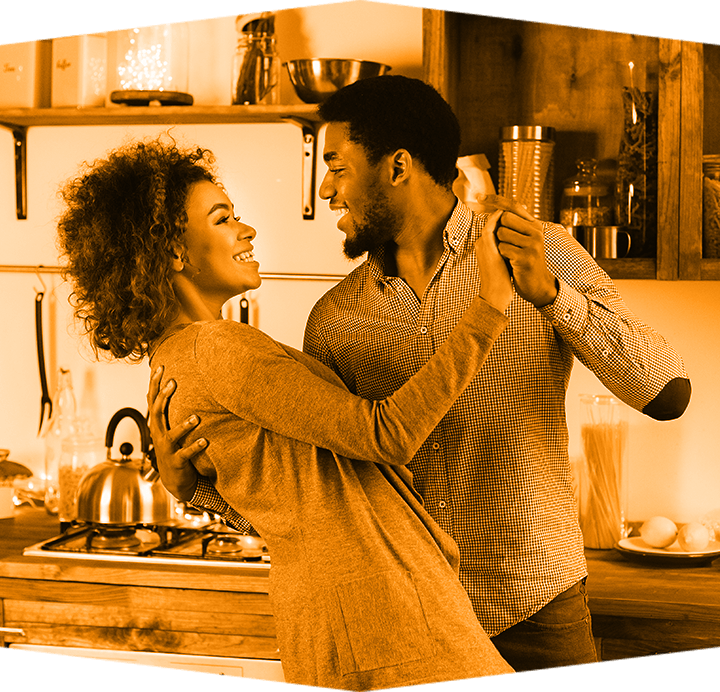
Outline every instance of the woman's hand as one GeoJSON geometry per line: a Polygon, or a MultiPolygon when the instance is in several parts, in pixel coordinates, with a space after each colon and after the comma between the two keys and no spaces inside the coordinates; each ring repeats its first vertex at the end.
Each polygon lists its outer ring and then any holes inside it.
{"type": "Polygon", "coordinates": [[[475,245],[475,250],[481,281],[480,296],[499,311],[504,312],[512,300],[513,294],[513,284],[505,260],[499,251],[496,231],[498,223],[503,212],[499,210],[490,214],[475,245]]]}
{"type": "Polygon", "coordinates": [[[160,392],[160,386],[163,370],[162,366],[152,374],[147,395],[148,411],[148,423],[153,443],[158,471],[163,484],[174,497],[183,502],[189,502],[194,494],[199,474],[190,461],[207,446],[207,441],[201,438],[185,448],[181,446],[181,440],[199,424],[199,418],[193,415],[185,422],[169,430],[166,425],[164,413],[170,398],[175,389],[175,382],[171,379],[160,392]]]}

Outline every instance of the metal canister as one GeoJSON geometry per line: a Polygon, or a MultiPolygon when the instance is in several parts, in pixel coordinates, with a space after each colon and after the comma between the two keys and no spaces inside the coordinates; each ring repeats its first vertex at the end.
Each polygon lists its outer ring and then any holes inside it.
{"type": "Polygon", "coordinates": [[[544,221],[554,221],[554,159],[555,131],[553,127],[515,125],[500,128],[499,191],[500,195],[517,201],[524,205],[533,216],[544,221]]]}

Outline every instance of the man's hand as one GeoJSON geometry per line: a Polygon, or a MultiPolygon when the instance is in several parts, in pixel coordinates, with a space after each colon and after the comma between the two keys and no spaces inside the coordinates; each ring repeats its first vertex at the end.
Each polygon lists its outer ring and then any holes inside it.
{"type": "Polygon", "coordinates": [[[200,439],[184,449],[181,445],[181,440],[200,423],[198,417],[193,415],[185,422],[169,430],[167,428],[164,415],[169,399],[175,388],[175,382],[171,379],[160,392],[159,387],[164,369],[160,367],[152,374],[147,395],[148,411],[148,422],[156,458],[157,468],[164,486],[175,498],[183,502],[189,502],[193,497],[199,475],[190,461],[207,446],[207,440],[200,439]]]}
{"type": "Polygon", "coordinates": [[[500,254],[510,262],[516,292],[523,298],[539,308],[550,303],[555,299],[558,289],[556,278],[549,271],[546,265],[543,223],[532,216],[525,207],[517,202],[498,195],[479,195],[479,201],[503,211],[498,224],[496,235],[500,254]]]}

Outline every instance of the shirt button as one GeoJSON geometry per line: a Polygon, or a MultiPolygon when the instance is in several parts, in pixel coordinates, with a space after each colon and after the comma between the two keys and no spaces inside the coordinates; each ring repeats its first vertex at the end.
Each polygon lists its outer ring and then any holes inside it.
{"type": "Polygon", "coordinates": [[[551,324],[554,326],[559,326],[560,322],[559,321],[555,319],[556,320],[552,320],[551,324]]]}
{"type": "Polygon", "coordinates": [[[447,504],[446,502],[441,500],[440,502],[439,500],[438,506],[442,509],[446,508],[447,504]]]}
{"type": "Polygon", "coordinates": [[[427,334],[428,330],[429,329],[425,326],[422,326],[420,329],[421,334],[427,334]]]}
{"type": "Polygon", "coordinates": [[[571,316],[569,312],[564,315],[563,316],[563,321],[567,322],[569,321],[571,316]]]}
{"type": "Polygon", "coordinates": [[[440,443],[436,442],[435,441],[432,445],[432,448],[435,450],[439,450],[441,447],[440,443]]]}
{"type": "Polygon", "coordinates": [[[607,357],[610,355],[610,351],[607,349],[606,349],[602,351],[602,355],[603,357],[607,357]]]}

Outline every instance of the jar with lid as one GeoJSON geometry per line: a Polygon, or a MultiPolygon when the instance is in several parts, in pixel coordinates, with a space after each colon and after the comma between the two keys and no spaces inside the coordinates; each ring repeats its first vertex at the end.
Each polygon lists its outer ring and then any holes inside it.
{"type": "Polygon", "coordinates": [[[613,222],[613,212],[612,193],[609,185],[604,183],[599,179],[596,171],[597,161],[591,158],[576,160],[577,170],[575,175],[565,181],[562,194],[560,213],[560,222],[571,233],[575,235],[574,228],[580,226],[611,226],[613,222]]]}
{"type": "Polygon", "coordinates": [[[500,195],[517,201],[525,206],[530,213],[538,219],[550,221],[554,218],[554,159],[555,131],[553,127],[512,125],[500,128],[499,185],[500,195]]]}
{"type": "Polygon", "coordinates": [[[720,258],[720,155],[704,155],[703,161],[703,258],[720,258]]]}

